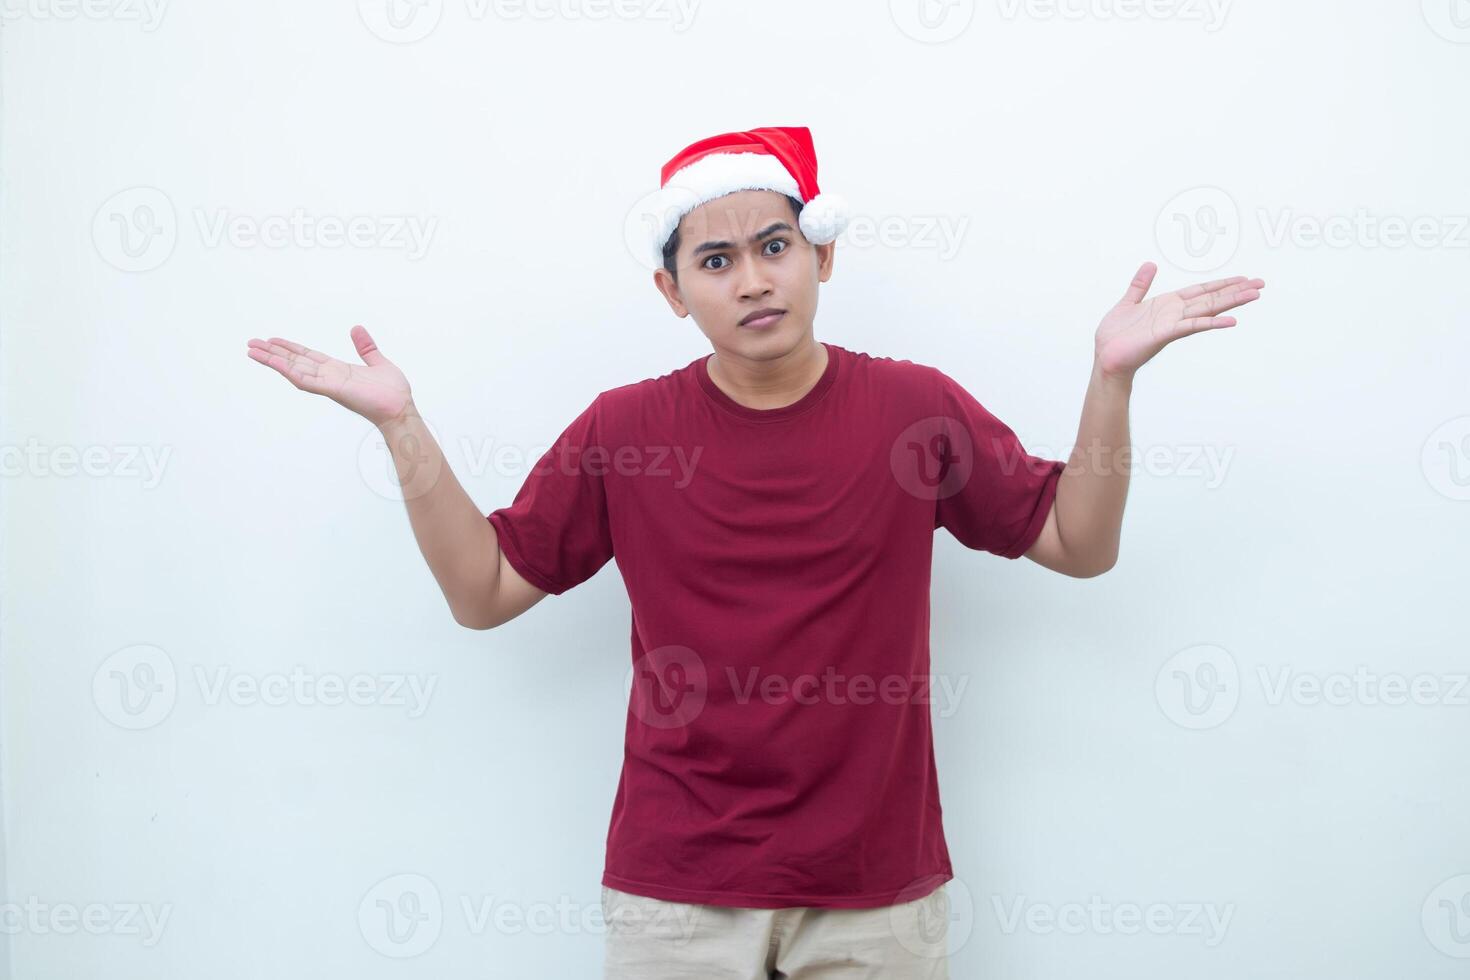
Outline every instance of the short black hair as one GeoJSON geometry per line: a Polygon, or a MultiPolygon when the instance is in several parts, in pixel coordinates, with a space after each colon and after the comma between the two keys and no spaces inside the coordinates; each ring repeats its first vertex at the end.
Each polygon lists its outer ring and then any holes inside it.
{"type": "MultiPolygon", "coordinates": [[[[675,229],[663,247],[662,252],[663,267],[667,270],[677,283],[677,269],[675,260],[680,244],[680,236],[679,225],[676,225],[675,229]]],[[[790,204],[799,224],[800,215],[805,203],[791,195],[783,195],[790,204]]]]}

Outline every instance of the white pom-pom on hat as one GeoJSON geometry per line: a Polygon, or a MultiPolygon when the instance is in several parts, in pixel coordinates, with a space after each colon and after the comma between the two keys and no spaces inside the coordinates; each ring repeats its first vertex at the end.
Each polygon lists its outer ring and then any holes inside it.
{"type": "Polygon", "coordinates": [[[830,243],[840,236],[849,223],[851,216],[847,201],[839,195],[832,193],[822,193],[804,204],[799,217],[800,229],[809,242],[815,245],[830,243]]]}

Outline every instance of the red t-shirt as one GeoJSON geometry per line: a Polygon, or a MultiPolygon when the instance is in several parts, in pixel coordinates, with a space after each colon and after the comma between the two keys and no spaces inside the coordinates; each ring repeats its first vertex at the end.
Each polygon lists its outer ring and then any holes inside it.
{"type": "Polygon", "coordinates": [[[663,900],[749,907],[873,908],[920,898],[953,876],[943,832],[931,728],[929,601],[933,532],[942,526],[967,547],[1017,559],[1040,534],[1065,463],[1028,455],[1012,431],[948,376],[932,367],[827,345],[828,363],[818,383],[796,403],[766,411],[742,406],[713,384],[704,357],[668,374],[602,392],[542,456],[511,504],[488,515],[508,560],[527,581],[554,595],[574,587],[615,557],[631,600],[633,681],[626,724],[624,762],[610,820],[603,885],[663,900]]]}

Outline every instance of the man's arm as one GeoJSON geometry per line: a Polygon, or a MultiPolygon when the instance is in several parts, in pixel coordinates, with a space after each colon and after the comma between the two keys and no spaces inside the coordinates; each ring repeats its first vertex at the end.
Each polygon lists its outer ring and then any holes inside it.
{"type": "Polygon", "coordinates": [[[421,551],[445,597],[455,621],[468,628],[484,630],[499,626],[528,610],[548,594],[528,582],[511,566],[500,546],[497,533],[460,484],[411,401],[401,415],[378,426],[393,457],[411,525],[421,551]]]}
{"type": "Polygon", "coordinates": [[[1128,409],[1132,378],[1108,378],[1095,363],[1084,404],[1075,446],[1057,484],[1056,496],[1038,538],[1024,556],[1061,574],[1082,578],[1093,577],[1111,569],[1116,562],[1128,484],[1128,409]]]}
{"type": "Polygon", "coordinates": [[[246,353],[254,360],[275,370],[300,390],[327,397],[372,422],[383,435],[393,457],[415,537],[458,623],[485,630],[514,618],[548,594],[526,582],[504,559],[495,530],[462,489],[413,403],[408,379],[381,351],[365,328],[356,324],[350,333],[362,364],[345,362],[284,338],[250,339],[246,353]]]}
{"type": "Polygon", "coordinates": [[[1025,556],[1046,567],[1076,577],[1093,577],[1111,569],[1117,561],[1130,464],[1128,410],[1134,375],[1139,368],[1172,341],[1197,332],[1236,326],[1236,319],[1218,314],[1258,299],[1265,282],[1240,276],[1198,284],[1144,300],[1158,267],[1148,261],[1141,266],[1124,295],[1099,325],[1095,341],[1095,358],[1074,448],[1058,484],[1056,497],[1040,534],[1025,556]]]}

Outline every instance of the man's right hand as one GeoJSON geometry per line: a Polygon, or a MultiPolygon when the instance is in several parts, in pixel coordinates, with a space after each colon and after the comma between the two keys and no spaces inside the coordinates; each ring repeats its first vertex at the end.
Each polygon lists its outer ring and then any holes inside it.
{"type": "Polygon", "coordinates": [[[265,342],[253,337],[248,343],[247,354],[253,359],[274,369],[299,389],[328,397],[379,426],[402,416],[412,401],[410,386],[402,372],[381,353],[363,326],[352,327],[351,336],[363,365],[347,363],[290,341],[274,337],[265,342]]]}

